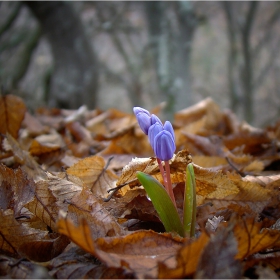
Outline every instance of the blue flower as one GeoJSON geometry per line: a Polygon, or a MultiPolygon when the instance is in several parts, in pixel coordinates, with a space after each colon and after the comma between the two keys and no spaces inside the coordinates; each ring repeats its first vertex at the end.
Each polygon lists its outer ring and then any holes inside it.
{"type": "Polygon", "coordinates": [[[155,124],[151,125],[148,131],[148,136],[150,144],[154,151],[154,140],[156,136],[159,132],[163,131],[164,128],[163,127],[161,123],[157,122],[155,124]]]}
{"type": "Polygon", "coordinates": [[[163,161],[167,161],[171,159],[173,156],[176,149],[174,138],[174,136],[167,130],[164,129],[156,135],[153,142],[154,148],[154,150],[156,157],[163,161]]]}
{"type": "Polygon", "coordinates": [[[173,138],[173,139],[175,143],[175,135],[174,130],[172,124],[168,121],[166,121],[164,125],[164,129],[170,132],[173,138]]]}
{"type": "Polygon", "coordinates": [[[162,125],[162,122],[161,121],[156,115],[152,114],[151,117],[151,123],[152,125],[158,122],[158,123],[162,125]]]}
{"type": "Polygon", "coordinates": [[[135,107],[134,106],[133,111],[137,119],[139,125],[143,132],[147,135],[148,135],[148,131],[150,127],[152,124],[151,119],[152,121],[151,115],[148,111],[140,107],[135,107]]]}

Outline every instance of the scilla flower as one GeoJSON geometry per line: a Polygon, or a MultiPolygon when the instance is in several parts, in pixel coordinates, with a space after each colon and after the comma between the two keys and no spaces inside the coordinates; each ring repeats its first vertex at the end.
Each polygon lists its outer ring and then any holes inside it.
{"type": "Polygon", "coordinates": [[[162,130],[162,131],[158,133],[155,137],[153,142],[153,146],[156,157],[163,161],[167,161],[171,159],[173,156],[176,149],[174,138],[170,132],[166,130],[162,130]]]}
{"type": "Polygon", "coordinates": [[[161,123],[157,122],[155,124],[151,125],[148,131],[148,136],[150,144],[154,151],[154,140],[156,136],[159,132],[163,131],[164,128],[163,127],[161,123]]]}
{"type": "Polygon", "coordinates": [[[175,136],[172,124],[168,121],[163,125],[160,119],[156,115],[152,114],[152,115],[146,110],[140,107],[134,107],[133,110],[135,115],[138,121],[140,127],[145,134],[148,135],[149,141],[155,153],[156,157],[159,167],[164,183],[166,189],[176,208],[176,204],[174,196],[171,182],[169,161],[173,156],[176,149],[175,142],[175,136]]]}
{"type": "Polygon", "coordinates": [[[133,111],[137,119],[139,125],[143,132],[147,135],[148,135],[148,132],[149,128],[152,124],[152,118],[150,112],[140,107],[135,107],[134,106],[133,111]]]}

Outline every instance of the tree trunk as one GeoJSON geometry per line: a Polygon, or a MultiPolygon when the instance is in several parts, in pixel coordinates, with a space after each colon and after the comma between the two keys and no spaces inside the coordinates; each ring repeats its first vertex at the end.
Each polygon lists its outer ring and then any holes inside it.
{"type": "Polygon", "coordinates": [[[151,2],[147,2],[147,13],[148,27],[150,35],[150,40],[155,60],[159,86],[161,93],[167,104],[165,112],[165,118],[172,120],[174,113],[179,110],[189,106],[191,103],[191,73],[190,68],[191,46],[194,32],[196,25],[196,19],[190,1],[173,3],[158,1],[153,1],[151,2]],[[167,15],[169,8],[174,8],[177,24],[178,25],[174,28],[167,15]]]}
{"type": "Polygon", "coordinates": [[[246,21],[241,31],[242,41],[242,47],[243,53],[244,65],[242,73],[243,77],[242,78],[244,94],[244,105],[243,103],[245,121],[252,122],[254,118],[254,114],[253,110],[254,106],[253,101],[253,79],[252,56],[250,40],[250,37],[253,23],[258,3],[259,2],[253,1],[249,3],[249,8],[248,13],[246,17],[246,21]]]}
{"type": "Polygon", "coordinates": [[[75,13],[70,3],[62,1],[27,1],[26,3],[41,24],[43,33],[46,35],[50,43],[54,60],[54,71],[52,75],[50,84],[49,103],[50,106],[56,106],[66,108],[76,108],[84,104],[91,108],[95,106],[98,81],[97,60],[84,31],[83,25],[79,18],[75,13]]]}
{"type": "Polygon", "coordinates": [[[228,80],[230,100],[230,108],[235,112],[237,111],[241,101],[241,99],[237,91],[237,86],[238,82],[237,81],[236,72],[238,71],[237,54],[237,36],[236,23],[234,19],[234,16],[232,2],[228,1],[222,1],[222,6],[225,12],[227,23],[227,33],[229,42],[228,59],[228,80]]]}
{"type": "Polygon", "coordinates": [[[179,1],[174,3],[176,6],[177,16],[179,24],[179,31],[176,49],[176,55],[174,58],[175,66],[174,64],[175,74],[176,96],[176,98],[174,106],[175,112],[182,109],[186,108],[192,104],[192,98],[191,75],[191,57],[192,45],[194,34],[195,29],[197,25],[197,19],[193,9],[191,1],[179,1]]]}

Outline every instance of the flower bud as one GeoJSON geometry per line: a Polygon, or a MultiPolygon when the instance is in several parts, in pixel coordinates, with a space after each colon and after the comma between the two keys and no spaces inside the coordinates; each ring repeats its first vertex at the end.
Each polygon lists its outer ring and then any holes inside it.
{"type": "Polygon", "coordinates": [[[133,111],[137,119],[139,125],[143,132],[147,135],[148,135],[148,131],[151,125],[151,117],[150,112],[140,107],[135,107],[134,106],[133,111]]]}
{"type": "Polygon", "coordinates": [[[150,144],[154,151],[154,140],[156,135],[163,130],[163,127],[161,123],[157,122],[155,124],[151,125],[148,131],[148,136],[150,144]]]}
{"type": "Polygon", "coordinates": [[[170,132],[173,138],[173,139],[175,143],[175,135],[174,130],[172,124],[168,121],[166,121],[164,125],[164,129],[170,132]]]}
{"type": "Polygon", "coordinates": [[[156,115],[152,114],[151,117],[151,123],[152,125],[156,123],[157,122],[162,125],[162,122],[161,121],[156,115]]]}
{"type": "Polygon", "coordinates": [[[154,150],[156,157],[163,161],[165,161],[170,160],[173,156],[176,149],[176,148],[173,136],[172,135],[169,131],[165,130],[163,130],[157,134],[154,139],[153,146],[154,144],[154,150]]]}

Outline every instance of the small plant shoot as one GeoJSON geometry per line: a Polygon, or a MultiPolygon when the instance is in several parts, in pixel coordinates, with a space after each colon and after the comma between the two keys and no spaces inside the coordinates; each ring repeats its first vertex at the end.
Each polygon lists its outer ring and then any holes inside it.
{"type": "Polygon", "coordinates": [[[148,137],[150,144],[154,151],[163,180],[164,186],[158,182],[155,178],[142,172],[137,172],[137,177],[143,186],[151,200],[167,232],[175,232],[183,237],[192,237],[195,233],[196,211],[196,197],[195,178],[193,166],[190,162],[186,168],[186,180],[184,204],[183,215],[183,222],[180,220],[174,195],[171,181],[169,160],[172,158],[176,149],[175,140],[175,134],[171,123],[167,121],[163,124],[157,116],[140,107],[134,107],[133,110],[139,125],[142,130],[148,137]]]}

